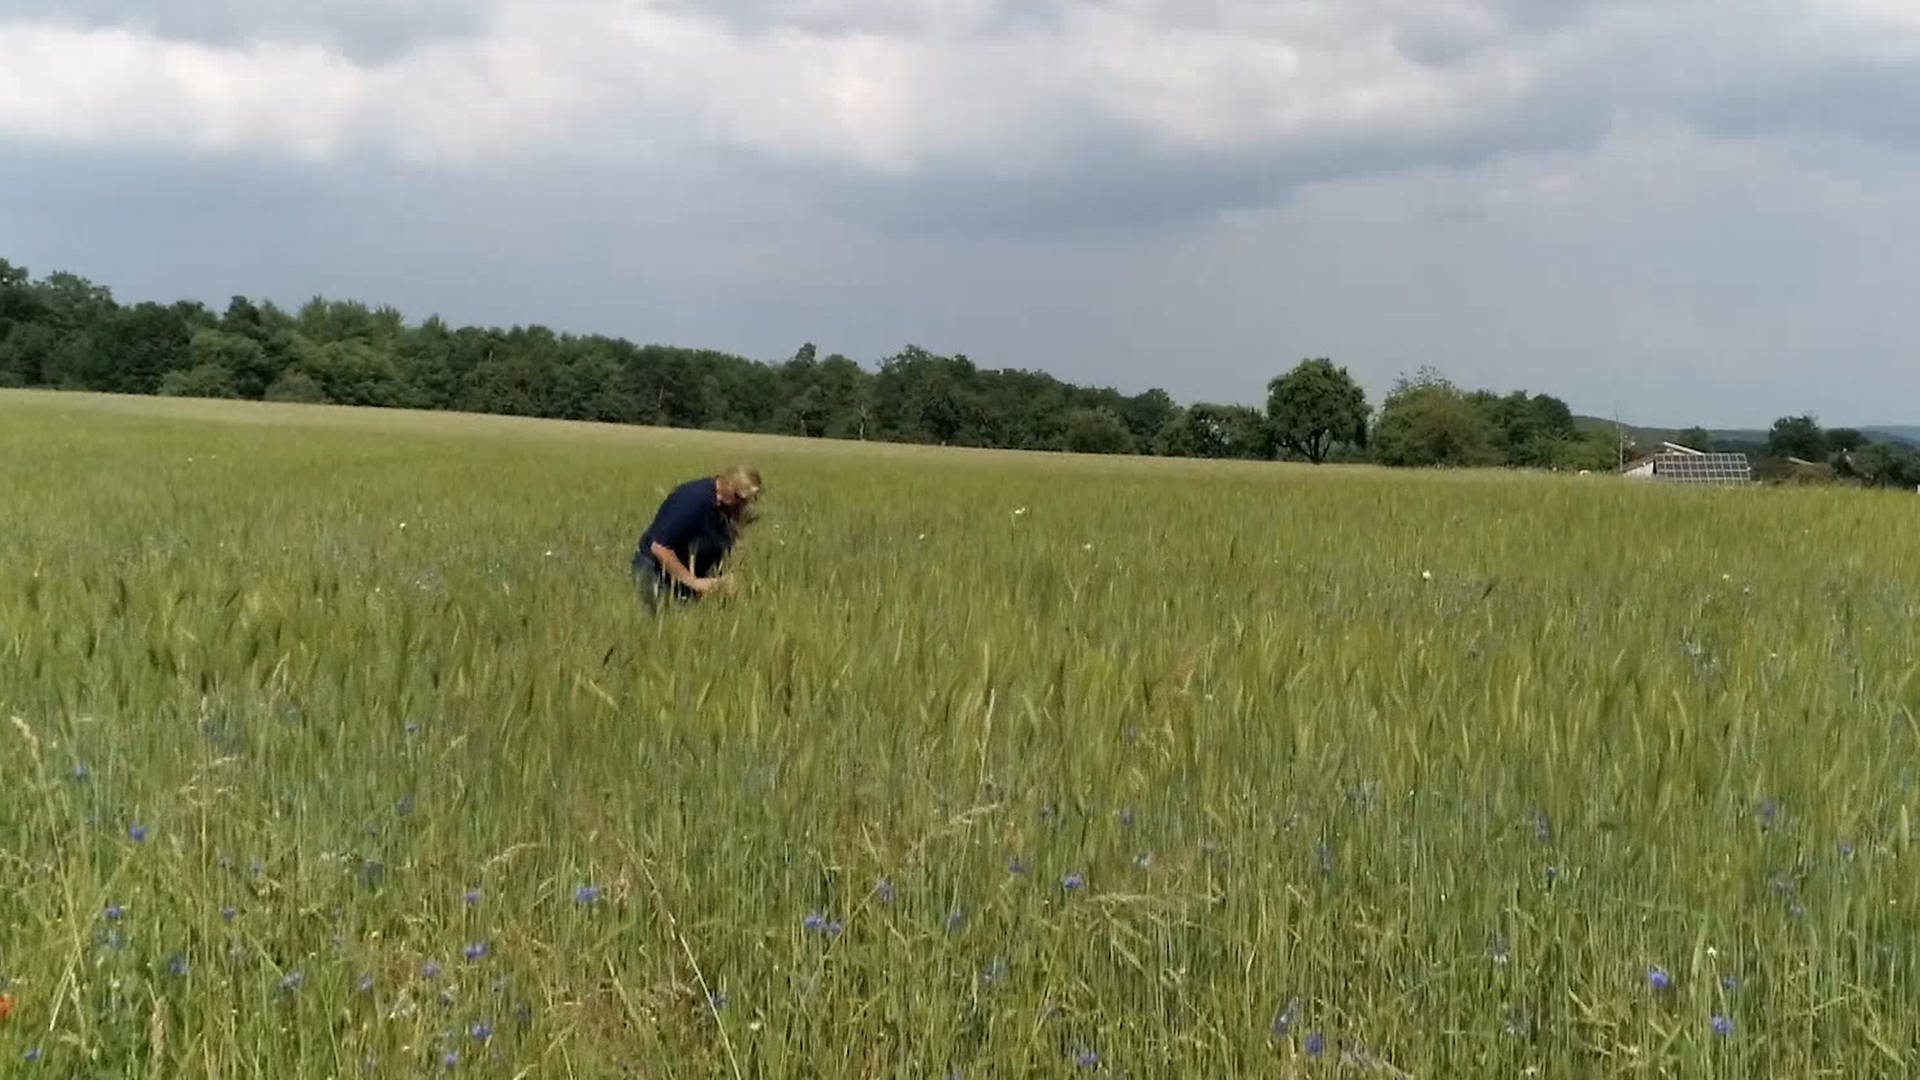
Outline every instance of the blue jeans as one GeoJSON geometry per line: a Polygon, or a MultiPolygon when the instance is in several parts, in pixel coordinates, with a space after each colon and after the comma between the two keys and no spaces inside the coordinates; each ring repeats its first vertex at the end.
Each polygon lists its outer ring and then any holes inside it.
{"type": "Polygon", "coordinates": [[[670,605],[678,606],[692,603],[696,597],[666,576],[654,561],[643,554],[637,553],[633,559],[632,570],[637,590],[644,606],[651,612],[657,613],[670,605]]]}

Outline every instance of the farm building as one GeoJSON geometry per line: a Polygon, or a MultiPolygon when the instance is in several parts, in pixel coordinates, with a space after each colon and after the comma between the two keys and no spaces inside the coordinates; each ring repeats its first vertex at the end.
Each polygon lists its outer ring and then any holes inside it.
{"type": "Polygon", "coordinates": [[[1672,442],[1664,442],[1655,453],[1628,464],[1622,471],[1622,475],[1634,479],[1648,479],[1662,482],[1719,485],[1737,485],[1751,483],[1753,479],[1752,465],[1744,453],[1710,453],[1672,442]]]}

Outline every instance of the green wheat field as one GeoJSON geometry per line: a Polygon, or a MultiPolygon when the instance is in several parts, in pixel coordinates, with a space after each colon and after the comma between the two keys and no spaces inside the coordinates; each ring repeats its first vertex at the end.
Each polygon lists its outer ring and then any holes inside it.
{"type": "Polygon", "coordinates": [[[1603,1077],[1897,1077],[1920,1070],[1920,876],[1914,845],[1920,534],[1915,496],[1834,491],[1684,491],[1618,481],[969,452],[393,412],[19,393],[0,395],[0,804],[0,1075],[31,1077],[1603,1077]],[[653,617],[635,598],[626,566],[636,537],[670,484],[745,458],[763,468],[769,497],[737,560],[745,588],[728,602],[653,617]]]}

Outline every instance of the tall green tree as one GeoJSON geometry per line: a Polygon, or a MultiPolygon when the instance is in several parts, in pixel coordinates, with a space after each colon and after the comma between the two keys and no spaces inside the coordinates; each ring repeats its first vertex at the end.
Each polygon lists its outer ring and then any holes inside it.
{"type": "Polygon", "coordinates": [[[1487,412],[1433,368],[1423,368],[1412,377],[1401,377],[1386,397],[1370,438],[1375,459],[1385,465],[1409,467],[1460,467],[1498,464],[1502,458],[1496,444],[1498,432],[1487,412]]]}
{"type": "Polygon", "coordinates": [[[1338,444],[1365,447],[1370,408],[1363,391],[1344,367],[1336,367],[1328,358],[1307,359],[1287,373],[1270,381],[1267,412],[1273,435],[1280,446],[1314,464],[1321,464],[1338,444]]]}
{"type": "Polygon", "coordinates": [[[1783,416],[1772,425],[1768,440],[1768,452],[1777,457],[1795,457],[1810,461],[1822,461],[1826,457],[1828,445],[1826,434],[1813,415],[1783,416]]]}

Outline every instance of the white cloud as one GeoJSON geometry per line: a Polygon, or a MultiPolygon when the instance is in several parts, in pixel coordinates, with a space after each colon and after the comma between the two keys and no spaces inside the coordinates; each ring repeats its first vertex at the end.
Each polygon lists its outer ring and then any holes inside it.
{"type": "Polygon", "coordinates": [[[427,45],[388,65],[359,66],[331,48],[315,44],[262,42],[236,47],[164,39],[125,29],[69,27],[45,23],[0,23],[0,119],[0,134],[65,143],[156,146],[204,151],[260,150],[303,158],[327,159],[372,146],[411,158],[462,159],[524,146],[570,104],[568,86],[546,67],[551,59],[498,39],[427,45]]]}
{"type": "MultiPolygon", "coordinates": [[[[442,30],[372,59],[311,26],[354,23],[356,40],[373,40],[365,6],[327,0],[247,30],[232,0],[220,0],[227,30],[218,40],[173,35],[208,21],[106,25],[112,0],[92,0],[87,24],[48,15],[0,20],[0,139],[336,161],[375,155],[446,164],[574,158],[671,163],[718,150],[803,167],[799,175],[877,180],[1051,181],[1057,190],[1033,197],[1052,214],[1060,195],[1115,180],[1153,187],[1147,196],[1114,195],[1115,213],[1322,178],[1585,143],[1621,114],[1676,116],[1740,136],[1825,115],[1821,89],[1838,84],[1846,108],[1878,89],[1852,90],[1823,73],[1853,57],[1898,55],[1920,41],[1920,17],[1906,0],[1110,0],[420,0],[393,19],[431,18],[442,30]],[[1763,89],[1792,56],[1790,104],[1774,108],[1763,89]],[[1700,34],[1724,29],[1710,56],[1693,56],[1700,34]]],[[[1899,136],[1898,120],[1852,125],[1863,137],[1899,136]]],[[[926,198],[954,199],[956,189],[934,183],[926,198]]]]}
{"type": "MultiPolygon", "coordinates": [[[[1402,54],[1394,31],[1412,3],[1175,5],[1161,0],[1061,4],[1046,18],[1008,21],[1002,4],[919,0],[878,15],[870,4],[820,0],[776,6],[757,30],[691,8],[606,0],[501,0],[477,34],[433,41],[380,63],[356,62],[332,46],[291,40],[226,44],[170,39],[145,30],[77,26],[48,20],[0,22],[0,135],[85,143],[142,142],[210,151],[259,150],[309,157],[337,157],[368,149],[439,160],[527,155],[591,130],[599,144],[705,141],[899,174],[958,160],[1008,175],[1047,167],[1082,121],[1134,133],[1147,149],[1228,152],[1303,135],[1440,132],[1524,94],[1533,70],[1524,56],[1500,51],[1453,68],[1428,67],[1402,54]]],[[[1457,4],[1418,16],[1424,26],[1485,24],[1473,6],[1457,4]]]]}

